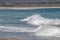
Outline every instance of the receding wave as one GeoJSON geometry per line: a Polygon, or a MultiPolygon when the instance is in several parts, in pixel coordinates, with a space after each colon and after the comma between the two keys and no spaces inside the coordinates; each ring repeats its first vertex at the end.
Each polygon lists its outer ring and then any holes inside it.
{"type": "Polygon", "coordinates": [[[38,27],[34,30],[32,31],[35,32],[35,35],[42,36],[58,36],[59,35],[60,37],[59,33],[60,35],[60,30],[59,32],[60,28],[60,19],[51,19],[43,17],[42,16],[38,14],[35,14],[33,15],[19,21],[26,21],[28,25],[29,24],[36,25],[38,27]]]}
{"type": "Polygon", "coordinates": [[[5,32],[31,32],[33,28],[27,27],[18,27],[6,26],[0,26],[0,31],[5,32]]]}

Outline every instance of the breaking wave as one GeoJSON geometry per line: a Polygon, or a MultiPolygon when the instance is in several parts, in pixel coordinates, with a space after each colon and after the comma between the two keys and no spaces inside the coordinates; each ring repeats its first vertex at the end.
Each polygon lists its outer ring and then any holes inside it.
{"type": "MultiPolygon", "coordinates": [[[[38,36],[57,36],[58,34],[60,34],[60,31],[59,30],[60,30],[60,19],[49,19],[49,18],[42,17],[41,15],[38,14],[35,14],[19,21],[24,21],[27,22],[27,24],[32,24],[32,25],[36,25],[37,27],[35,30],[32,31],[35,32],[34,35],[38,35],[38,36]]],[[[60,36],[60,35],[59,36],[60,36]]]]}
{"type": "Polygon", "coordinates": [[[38,14],[34,14],[36,15],[33,15],[24,19],[20,20],[21,21],[25,21],[29,24],[38,25],[60,25],[60,19],[51,19],[45,18],[38,14]]]}

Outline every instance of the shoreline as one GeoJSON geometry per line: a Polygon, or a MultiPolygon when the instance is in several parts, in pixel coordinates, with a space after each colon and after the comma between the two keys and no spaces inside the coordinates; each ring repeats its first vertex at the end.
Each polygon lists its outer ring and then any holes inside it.
{"type": "Polygon", "coordinates": [[[22,40],[24,39],[16,38],[0,38],[0,40],[22,40]]]}
{"type": "Polygon", "coordinates": [[[0,9],[39,9],[44,8],[42,9],[47,8],[60,8],[60,7],[0,7],[0,9]]]}

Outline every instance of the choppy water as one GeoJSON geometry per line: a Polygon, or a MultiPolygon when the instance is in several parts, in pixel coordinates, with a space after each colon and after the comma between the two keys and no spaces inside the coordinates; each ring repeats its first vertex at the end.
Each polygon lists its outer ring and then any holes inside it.
{"type": "Polygon", "coordinates": [[[39,40],[42,39],[42,40],[46,40],[44,39],[46,35],[47,40],[50,40],[50,39],[53,40],[53,39],[50,38],[55,38],[55,37],[58,37],[55,39],[54,40],[57,40],[58,39],[59,40],[59,37],[60,37],[60,8],[44,8],[44,9],[41,8],[41,9],[24,9],[24,10],[23,9],[0,9],[0,37],[21,37],[21,38],[26,38],[32,40],[36,38],[36,39],[39,39],[39,40]],[[54,37],[50,37],[50,36],[54,36],[54,37]],[[49,39],[47,37],[49,36],[49,39]],[[38,37],[38,36],[40,36],[38,37]],[[39,38],[40,37],[40,39],[39,38]]]}

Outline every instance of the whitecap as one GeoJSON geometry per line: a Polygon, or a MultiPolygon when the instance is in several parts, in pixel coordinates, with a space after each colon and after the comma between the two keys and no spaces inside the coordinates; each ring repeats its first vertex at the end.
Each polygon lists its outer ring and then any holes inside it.
{"type": "Polygon", "coordinates": [[[60,19],[51,19],[43,17],[42,16],[38,14],[35,14],[33,15],[19,21],[24,21],[28,23],[26,24],[30,24],[38,26],[37,27],[34,31],[33,29],[34,35],[41,36],[55,36],[60,35],[60,19]]]}
{"type": "Polygon", "coordinates": [[[60,25],[60,19],[51,19],[45,18],[38,14],[34,14],[36,15],[33,15],[19,21],[26,21],[28,23],[26,24],[38,25],[43,25],[41,24],[46,25],[60,25]]]}

